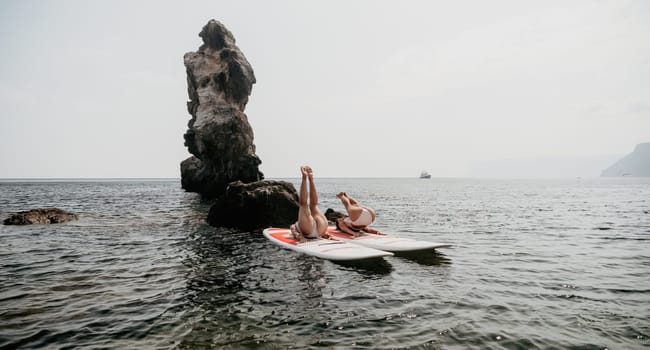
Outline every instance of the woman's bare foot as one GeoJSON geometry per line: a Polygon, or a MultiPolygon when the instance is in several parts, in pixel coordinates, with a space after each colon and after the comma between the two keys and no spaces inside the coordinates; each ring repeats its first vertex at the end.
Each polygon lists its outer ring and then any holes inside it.
{"type": "Polygon", "coordinates": [[[304,166],[305,171],[308,177],[308,178],[312,179],[313,177],[313,171],[311,167],[309,166],[304,166]]]}

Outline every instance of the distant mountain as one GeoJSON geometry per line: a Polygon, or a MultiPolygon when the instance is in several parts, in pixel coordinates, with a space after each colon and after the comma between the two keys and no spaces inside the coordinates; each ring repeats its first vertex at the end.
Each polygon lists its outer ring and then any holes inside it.
{"type": "Polygon", "coordinates": [[[632,153],[624,157],[616,162],[608,168],[602,171],[601,176],[606,177],[631,176],[638,177],[650,177],[650,142],[637,145],[632,153]]]}

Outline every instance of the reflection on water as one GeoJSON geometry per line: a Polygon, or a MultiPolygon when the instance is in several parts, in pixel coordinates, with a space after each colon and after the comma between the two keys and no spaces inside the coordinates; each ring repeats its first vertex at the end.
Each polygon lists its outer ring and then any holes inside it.
{"type": "MultiPolygon", "coordinates": [[[[415,262],[419,264],[430,266],[449,265],[453,262],[444,254],[436,250],[424,250],[426,251],[405,252],[401,252],[395,253],[395,256],[415,262]]],[[[441,248],[444,249],[451,249],[449,248],[441,248]]]]}
{"type": "Polygon", "coordinates": [[[333,347],[338,348],[575,348],[638,348],[650,345],[647,305],[650,291],[648,247],[650,182],[646,179],[533,180],[369,179],[324,179],[318,182],[322,206],[342,210],[334,194],[343,189],[378,210],[377,228],[412,238],[452,243],[454,247],[359,262],[335,263],[285,250],[265,240],[261,233],[212,228],[204,222],[210,203],[180,189],[176,182],[153,181],[60,183],[0,183],[0,216],[34,207],[53,206],[81,213],[80,221],[51,226],[0,226],[0,348],[64,348],[68,347],[220,349],[333,347]]]}
{"type": "Polygon", "coordinates": [[[334,263],[353,271],[369,276],[376,275],[380,276],[390,274],[393,270],[392,265],[388,261],[383,258],[378,258],[374,259],[370,259],[358,261],[338,261],[334,263]]]}

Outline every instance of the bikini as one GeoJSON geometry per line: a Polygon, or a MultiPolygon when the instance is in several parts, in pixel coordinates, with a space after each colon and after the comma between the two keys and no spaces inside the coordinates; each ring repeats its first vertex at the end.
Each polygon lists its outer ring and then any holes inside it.
{"type": "Polygon", "coordinates": [[[362,211],[360,215],[357,219],[353,221],[348,217],[347,217],[343,219],[345,223],[349,225],[353,225],[359,227],[364,227],[370,225],[373,221],[371,212],[367,209],[362,207],[362,211]]]}
{"type": "Polygon", "coordinates": [[[299,224],[297,221],[295,224],[296,228],[304,237],[309,238],[317,238],[319,237],[316,220],[313,217],[312,220],[312,226],[313,228],[311,233],[307,233],[302,230],[299,226],[299,224]]]}
{"type": "MultiPolygon", "coordinates": [[[[356,220],[352,221],[350,217],[346,217],[342,220],[347,224],[347,228],[354,232],[361,232],[363,228],[369,225],[373,222],[372,215],[368,209],[362,207],[362,211],[360,215],[356,220]],[[362,228],[356,228],[361,226],[362,228]]],[[[339,231],[343,231],[340,226],[338,220],[336,222],[336,226],[339,231]]]]}

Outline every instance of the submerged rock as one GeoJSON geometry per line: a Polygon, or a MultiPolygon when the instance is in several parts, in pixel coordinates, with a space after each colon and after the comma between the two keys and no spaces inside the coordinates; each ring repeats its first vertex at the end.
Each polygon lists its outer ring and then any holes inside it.
{"type": "Polygon", "coordinates": [[[184,136],[185,144],[192,156],[181,163],[181,183],[184,190],[200,193],[207,197],[216,197],[224,193],[229,183],[234,181],[251,182],[262,180],[263,175],[258,168],[262,161],[256,156],[253,140],[253,131],[244,112],[253,85],[256,81],[252,67],[236,45],[232,34],[222,23],[211,19],[203,28],[199,35],[203,40],[203,45],[196,51],[184,54],[184,64],[186,68],[189,100],[187,108],[192,117],[188,124],[188,129],[184,136]]]}
{"type": "Polygon", "coordinates": [[[4,220],[4,225],[17,225],[40,224],[48,224],[61,223],[78,219],[78,215],[56,208],[39,208],[27,211],[19,212],[4,220]]]}
{"type": "Polygon", "coordinates": [[[213,226],[228,227],[243,229],[263,228],[272,226],[281,227],[287,227],[297,220],[299,207],[297,191],[291,183],[285,181],[269,180],[264,180],[251,183],[234,182],[229,185],[226,191],[211,208],[208,217],[208,223],[213,226]]]}

